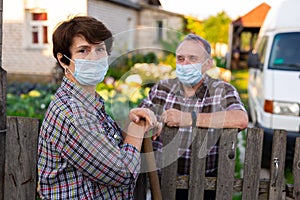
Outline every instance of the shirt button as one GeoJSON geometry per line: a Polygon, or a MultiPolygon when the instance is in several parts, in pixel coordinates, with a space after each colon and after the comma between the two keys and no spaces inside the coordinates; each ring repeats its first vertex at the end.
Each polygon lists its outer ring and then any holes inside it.
{"type": "Polygon", "coordinates": [[[117,134],[114,134],[114,138],[116,139],[118,137],[117,134]]]}

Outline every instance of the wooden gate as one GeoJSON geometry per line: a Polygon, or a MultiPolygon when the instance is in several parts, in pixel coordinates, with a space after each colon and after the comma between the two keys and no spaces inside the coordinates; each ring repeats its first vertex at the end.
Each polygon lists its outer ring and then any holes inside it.
{"type": "MultiPolygon", "coordinates": [[[[292,185],[285,184],[284,176],[285,156],[286,132],[282,130],[274,130],[272,157],[270,168],[270,179],[260,179],[260,172],[263,138],[263,130],[256,128],[248,128],[246,138],[245,157],[243,171],[243,178],[234,178],[234,172],[236,154],[238,129],[222,129],[216,130],[199,128],[194,131],[192,147],[191,176],[177,176],[177,162],[176,157],[171,164],[166,163],[166,167],[161,169],[161,191],[162,199],[171,200],[175,199],[176,188],[189,189],[189,199],[201,199],[205,190],[216,190],[216,199],[232,199],[234,193],[242,192],[242,200],[269,199],[284,199],[288,197],[294,199],[300,199],[300,138],[296,139],[295,151],[293,168],[294,184],[292,185]],[[208,131],[214,132],[219,139],[220,150],[219,148],[218,171],[217,177],[205,177],[205,158],[203,155],[203,142],[208,143],[210,139],[207,140],[208,131]]],[[[37,160],[37,142],[39,126],[39,120],[37,119],[18,117],[7,117],[7,129],[5,147],[5,154],[1,151],[1,155],[5,155],[5,175],[0,178],[4,180],[4,200],[14,199],[23,200],[37,200],[37,178],[36,168],[37,160]]],[[[136,189],[137,193],[136,199],[140,200],[145,199],[146,193],[147,181],[140,179],[136,189]]],[[[177,128],[167,128],[164,137],[165,144],[171,142],[177,133],[177,128]]],[[[177,152],[177,146],[173,145],[169,150],[177,152]]],[[[163,158],[163,162],[170,158],[167,154],[168,157],[163,158]]]]}
{"type": "MultiPolygon", "coordinates": [[[[269,200],[279,199],[300,199],[300,137],[296,139],[293,169],[294,185],[285,184],[284,169],[285,167],[286,131],[278,130],[274,131],[272,151],[272,160],[270,160],[270,179],[260,179],[263,138],[263,130],[258,128],[248,128],[246,136],[245,159],[243,163],[243,178],[235,178],[235,165],[237,141],[238,129],[225,129],[217,130],[199,128],[194,131],[194,139],[192,145],[191,165],[190,170],[190,176],[177,176],[177,170],[178,160],[161,169],[161,193],[162,199],[172,200],[175,199],[176,189],[188,189],[189,193],[189,200],[203,199],[204,190],[216,190],[216,199],[223,200],[232,199],[235,193],[242,192],[242,200],[271,199],[269,200]],[[207,143],[206,137],[209,131],[213,132],[217,132],[217,137],[219,137],[219,147],[218,172],[217,177],[205,177],[205,164],[206,160],[204,156],[199,156],[203,150],[203,144],[207,143]]],[[[174,128],[166,128],[163,137],[164,144],[168,145],[175,137],[178,129],[174,128]]],[[[137,193],[136,199],[145,199],[146,194],[137,193]]],[[[143,191],[145,188],[139,188],[140,184],[137,184],[136,191],[143,191]]],[[[177,152],[177,146],[173,145],[173,152],[177,152]]],[[[171,155],[165,154],[166,158],[171,155]]],[[[146,187],[144,182],[141,186],[146,187]]],[[[145,183],[145,178],[141,177],[145,183]]],[[[165,158],[163,156],[163,163],[165,158]]]]}

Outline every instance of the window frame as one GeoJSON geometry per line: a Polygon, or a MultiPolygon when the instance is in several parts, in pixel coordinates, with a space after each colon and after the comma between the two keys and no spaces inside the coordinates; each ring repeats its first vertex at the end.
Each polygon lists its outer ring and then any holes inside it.
{"type": "Polygon", "coordinates": [[[28,48],[39,49],[44,49],[48,47],[49,46],[48,35],[49,30],[48,21],[48,13],[43,9],[27,9],[26,12],[26,20],[27,24],[26,29],[26,45],[28,48]],[[38,16],[35,20],[34,18],[34,14],[41,15],[41,19],[40,20],[38,16]]]}

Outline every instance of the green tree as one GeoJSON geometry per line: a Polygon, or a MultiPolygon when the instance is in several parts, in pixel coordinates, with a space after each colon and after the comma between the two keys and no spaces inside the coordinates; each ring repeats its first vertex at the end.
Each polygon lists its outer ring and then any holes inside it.
{"type": "Polygon", "coordinates": [[[214,16],[212,16],[205,20],[203,24],[206,35],[206,39],[214,45],[214,44],[219,43],[228,43],[228,36],[229,26],[232,20],[231,21],[230,17],[223,11],[214,16]]]}
{"type": "Polygon", "coordinates": [[[215,16],[211,16],[201,21],[195,18],[191,17],[186,17],[186,32],[191,32],[201,36],[206,39],[211,43],[213,49],[214,47],[215,49],[215,44],[218,43],[223,43],[227,44],[228,42],[228,36],[229,26],[232,20],[230,18],[226,13],[226,12],[222,11],[215,16]]]}
{"type": "Polygon", "coordinates": [[[204,30],[203,21],[201,21],[198,19],[191,16],[186,16],[185,19],[185,32],[190,33],[190,32],[194,33],[198,35],[200,35],[204,38],[206,38],[206,35],[204,30]]]}

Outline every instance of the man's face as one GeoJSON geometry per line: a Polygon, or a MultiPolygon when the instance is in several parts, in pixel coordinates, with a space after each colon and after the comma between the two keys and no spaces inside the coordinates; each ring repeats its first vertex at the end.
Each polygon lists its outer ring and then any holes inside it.
{"type": "Polygon", "coordinates": [[[203,73],[208,70],[211,66],[211,59],[209,55],[204,48],[204,46],[200,41],[186,40],[187,41],[183,41],[178,47],[176,51],[176,60],[177,64],[184,65],[190,64],[201,63],[203,64],[202,70],[202,74],[203,73]]]}

